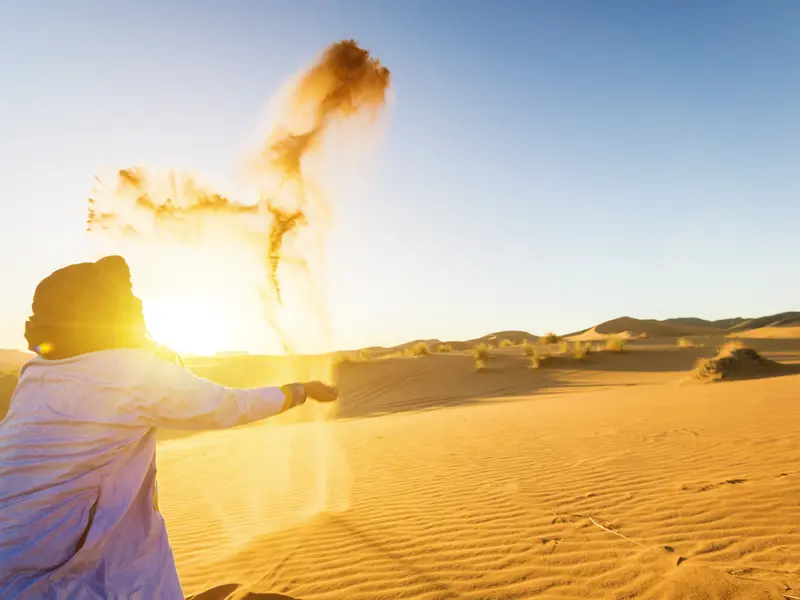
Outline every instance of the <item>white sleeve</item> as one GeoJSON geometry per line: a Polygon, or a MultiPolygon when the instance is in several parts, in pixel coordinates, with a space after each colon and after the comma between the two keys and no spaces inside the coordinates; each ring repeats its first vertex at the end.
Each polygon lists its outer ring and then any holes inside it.
{"type": "Polygon", "coordinates": [[[229,388],[199,377],[184,368],[161,359],[155,358],[151,361],[147,361],[146,372],[142,373],[141,384],[127,401],[127,408],[138,423],[154,427],[197,430],[226,428],[261,420],[280,413],[288,397],[280,387],[266,387],[248,390],[229,388]]]}

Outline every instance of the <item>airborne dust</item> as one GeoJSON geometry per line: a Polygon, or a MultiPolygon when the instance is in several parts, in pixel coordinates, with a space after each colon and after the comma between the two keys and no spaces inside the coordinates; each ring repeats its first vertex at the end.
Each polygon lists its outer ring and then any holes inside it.
{"type": "Polygon", "coordinates": [[[253,242],[259,245],[266,276],[263,298],[266,304],[266,316],[288,354],[294,353],[297,344],[283,322],[285,299],[282,292],[285,266],[294,267],[295,275],[307,278],[307,289],[313,290],[318,312],[325,312],[324,302],[320,301],[318,264],[311,268],[313,241],[321,238],[328,198],[304,170],[307,159],[323,152],[331,125],[357,117],[375,115],[384,107],[390,82],[389,70],[351,39],[332,44],[313,66],[299,78],[258,155],[252,160],[257,198],[256,203],[238,202],[198,184],[193,176],[173,171],[166,174],[139,167],[118,169],[113,183],[97,178],[97,185],[89,201],[87,231],[141,238],[165,231],[179,237],[187,237],[216,220],[237,220],[253,242]],[[265,230],[262,235],[252,235],[253,218],[261,217],[265,230]]]}

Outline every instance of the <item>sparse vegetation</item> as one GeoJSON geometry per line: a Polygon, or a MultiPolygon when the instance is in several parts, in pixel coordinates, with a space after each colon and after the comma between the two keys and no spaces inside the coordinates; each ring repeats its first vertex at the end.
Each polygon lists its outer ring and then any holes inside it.
{"type": "Polygon", "coordinates": [[[554,344],[559,342],[562,339],[553,332],[547,332],[544,336],[540,338],[539,342],[542,344],[554,344]]]}
{"type": "Polygon", "coordinates": [[[574,342],[572,351],[573,357],[577,360],[584,360],[587,355],[589,351],[590,344],[584,344],[581,342],[574,342]]]}
{"type": "Polygon", "coordinates": [[[486,367],[486,361],[485,361],[481,359],[476,359],[475,362],[475,370],[478,371],[483,371],[486,367]]]}
{"type": "Polygon", "coordinates": [[[677,342],[678,347],[685,348],[691,348],[698,347],[696,343],[688,338],[684,337],[679,337],[677,342]]]}
{"type": "Polygon", "coordinates": [[[409,349],[409,355],[413,357],[425,356],[430,354],[430,348],[426,342],[419,342],[409,349]]]}
{"type": "Polygon", "coordinates": [[[500,343],[500,347],[512,347],[514,344],[511,340],[507,339],[503,339],[500,343]]]}
{"type": "Polygon", "coordinates": [[[780,363],[764,358],[753,348],[744,346],[741,342],[732,342],[722,346],[716,356],[710,359],[701,359],[697,361],[693,374],[695,378],[708,382],[731,378],[753,376],[776,371],[782,367],[780,363]]]}
{"type": "Polygon", "coordinates": [[[639,334],[638,339],[649,339],[650,335],[646,332],[642,332],[644,333],[639,334]]]}
{"type": "Polygon", "coordinates": [[[543,366],[545,362],[551,358],[551,354],[546,354],[540,351],[539,348],[535,348],[533,354],[530,358],[530,368],[537,369],[543,366]]]}
{"type": "Polygon", "coordinates": [[[449,353],[453,351],[452,345],[450,344],[440,344],[437,349],[439,353],[449,353]]]}
{"type": "Polygon", "coordinates": [[[606,341],[606,349],[610,351],[620,353],[624,351],[626,341],[624,338],[617,336],[611,336],[606,341]]]}
{"type": "Polygon", "coordinates": [[[523,344],[522,346],[524,355],[527,356],[532,356],[534,355],[536,351],[535,347],[526,340],[523,344]]]}
{"type": "Polygon", "coordinates": [[[476,361],[481,361],[485,363],[489,360],[489,351],[490,347],[485,344],[478,344],[472,348],[472,354],[476,361]]]}
{"type": "Polygon", "coordinates": [[[563,340],[559,341],[559,354],[563,355],[567,353],[569,350],[569,344],[566,340],[563,340]]]}
{"type": "Polygon", "coordinates": [[[359,353],[359,355],[358,360],[364,362],[368,362],[372,360],[372,357],[368,350],[364,349],[362,349],[359,353]]]}

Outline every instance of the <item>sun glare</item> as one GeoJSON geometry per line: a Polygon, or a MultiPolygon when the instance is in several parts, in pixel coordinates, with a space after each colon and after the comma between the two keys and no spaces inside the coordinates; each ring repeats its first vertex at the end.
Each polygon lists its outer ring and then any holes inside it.
{"type": "Polygon", "coordinates": [[[145,304],[145,316],[148,328],[152,336],[158,343],[166,345],[177,352],[201,355],[210,355],[223,350],[231,350],[231,340],[226,337],[226,329],[224,321],[216,317],[214,307],[192,299],[175,299],[153,301],[145,304]]]}

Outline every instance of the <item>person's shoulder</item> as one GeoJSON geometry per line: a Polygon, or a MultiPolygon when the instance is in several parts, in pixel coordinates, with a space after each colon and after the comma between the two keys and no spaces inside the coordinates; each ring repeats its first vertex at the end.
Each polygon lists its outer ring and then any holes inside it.
{"type": "Polygon", "coordinates": [[[107,381],[123,386],[136,387],[147,384],[155,380],[162,380],[171,378],[176,376],[176,371],[180,371],[181,367],[157,355],[148,349],[109,349],[84,355],[73,365],[71,370],[81,371],[89,377],[107,381]]]}

